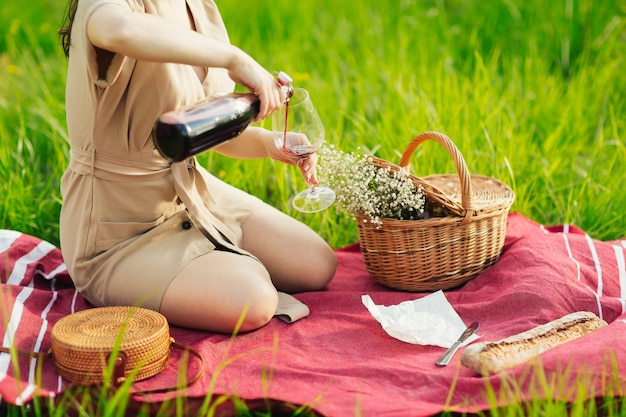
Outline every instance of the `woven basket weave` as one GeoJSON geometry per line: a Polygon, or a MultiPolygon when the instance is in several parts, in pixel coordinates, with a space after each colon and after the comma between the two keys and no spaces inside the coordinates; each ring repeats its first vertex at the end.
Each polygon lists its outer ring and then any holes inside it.
{"type": "Polygon", "coordinates": [[[168,362],[172,340],[170,337],[168,323],[164,316],[154,311],[135,307],[104,307],[84,310],[60,319],[51,330],[52,351],[57,371],[61,376],[73,382],[84,384],[101,383],[104,379],[105,371],[109,365],[112,354],[124,362],[123,375],[118,375],[117,378],[124,378],[133,372],[135,381],[146,379],[157,374],[163,370],[168,362]]]}
{"type": "Polygon", "coordinates": [[[450,138],[438,132],[425,132],[414,138],[404,151],[400,164],[396,165],[372,156],[371,163],[380,168],[389,167],[393,170],[409,169],[410,159],[416,148],[425,141],[432,140],[440,143],[454,160],[458,174],[433,175],[421,178],[414,175],[410,176],[416,187],[421,187],[423,194],[432,204],[444,207],[448,212],[448,216],[419,220],[408,220],[382,219],[382,226],[378,227],[363,216],[356,215],[360,245],[366,268],[376,282],[392,288],[408,291],[433,291],[452,288],[462,285],[495,263],[500,258],[505,236],[508,212],[514,200],[514,193],[507,185],[493,178],[470,174],[463,156],[450,138]]]}

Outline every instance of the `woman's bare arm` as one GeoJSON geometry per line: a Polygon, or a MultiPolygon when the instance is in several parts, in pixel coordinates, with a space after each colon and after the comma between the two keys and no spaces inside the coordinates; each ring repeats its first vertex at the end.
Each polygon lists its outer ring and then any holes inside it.
{"type": "MultiPolygon", "coordinates": [[[[295,157],[290,157],[279,151],[274,142],[273,133],[269,130],[254,126],[250,126],[243,131],[242,134],[214,148],[215,151],[226,156],[235,157],[242,159],[270,158],[291,165],[295,165],[299,168],[308,184],[318,184],[316,169],[318,158],[317,154],[312,154],[305,160],[295,157]]],[[[287,134],[298,134],[291,132],[287,134]]]]}
{"type": "Polygon", "coordinates": [[[217,67],[226,69],[234,81],[260,96],[261,108],[257,120],[264,118],[280,107],[283,101],[282,93],[276,84],[274,77],[251,57],[240,49],[230,44],[183,27],[158,16],[141,13],[134,13],[120,5],[109,3],[98,7],[90,16],[87,26],[87,34],[90,41],[94,46],[139,60],[158,62],[170,62],[202,67],[217,67]]]}

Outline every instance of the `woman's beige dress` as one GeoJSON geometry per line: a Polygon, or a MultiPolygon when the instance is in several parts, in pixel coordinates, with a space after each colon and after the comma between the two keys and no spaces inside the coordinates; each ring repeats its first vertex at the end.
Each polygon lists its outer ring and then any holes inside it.
{"type": "MultiPolygon", "coordinates": [[[[217,93],[232,91],[234,85],[224,70],[209,69],[206,79],[201,82],[193,68],[185,65],[144,62],[96,50],[87,40],[86,23],[93,10],[105,3],[115,3],[139,13],[159,14],[159,0],[80,0],[72,31],[66,100],[68,129],[71,143],[70,161],[61,183],[63,203],[61,214],[61,248],[69,271],[79,291],[96,306],[113,305],[141,305],[158,311],[166,288],[181,269],[193,259],[218,247],[243,253],[237,246],[241,244],[241,224],[261,201],[216,179],[191,159],[170,165],[155,149],[150,136],[153,125],[159,115],[217,93]]],[[[197,31],[228,41],[227,33],[216,6],[211,0],[186,0],[197,31]]]]}

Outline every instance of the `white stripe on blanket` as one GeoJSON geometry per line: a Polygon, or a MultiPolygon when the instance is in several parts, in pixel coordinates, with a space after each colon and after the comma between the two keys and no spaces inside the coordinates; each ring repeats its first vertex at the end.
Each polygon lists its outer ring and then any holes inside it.
{"type": "Polygon", "coordinates": [[[615,254],[618,272],[618,276],[620,287],[620,297],[622,304],[622,313],[626,313],[626,263],[624,255],[624,251],[617,246],[618,245],[613,245],[614,252],[615,254]]]}

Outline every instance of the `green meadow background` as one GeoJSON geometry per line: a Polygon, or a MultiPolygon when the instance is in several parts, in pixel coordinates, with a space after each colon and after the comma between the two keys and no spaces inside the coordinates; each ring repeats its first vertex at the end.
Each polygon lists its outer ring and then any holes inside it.
{"type": "MultiPolygon", "coordinates": [[[[270,70],[284,70],[292,75],[296,84],[309,90],[326,125],[327,141],[346,151],[361,148],[396,163],[411,137],[429,129],[449,134],[464,155],[471,172],[493,176],[511,185],[517,195],[513,210],[544,224],[573,223],[600,240],[616,239],[626,235],[625,147],[626,92],[626,1],[611,0],[425,0],[245,1],[217,1],[234,42],[270,70]]],[[[65,124],[64,101],[66,61],[59,49],[56,33],[65,7],[64,1],[32,0],[25,2],[4,2],[0,11],[0,183],[2,187],[0,227],[29,233],[58,244],[59,180],[68,159],[68,141],[65,124]]],[[[230,160],[209,152],[200,156],[200,161],[220,177],[259,196],[317,229],[336,248],[358,240],[354,220],[332,208],[320,214],[304,215],[292,211],[288,199],[305,185],[297,170],[267,160],[251,161],[230,160]]],[[[454,164],[440,146],[432,142],[422,145],[413,156],[412,172],[421,175],[454,172],[454,164]]]]}

